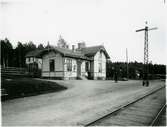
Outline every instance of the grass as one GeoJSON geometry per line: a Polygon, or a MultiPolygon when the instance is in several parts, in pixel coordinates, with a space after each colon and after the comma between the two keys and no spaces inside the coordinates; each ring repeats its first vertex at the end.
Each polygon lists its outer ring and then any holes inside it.
{"type": "Polygon", "coordinates": [[[37,95],[46,93],[55,92],[67,89],[66,87],[59,85],[56,83],[48,81],[44,81],[31,78],[17,78],[13,79],[2,79],[1,85],[2,89],[6,89],[5,90],[8,95],[7,96],[3,96],[2,99],[2,100],[6,100],[11,99],[23,97],[37,95]]]}

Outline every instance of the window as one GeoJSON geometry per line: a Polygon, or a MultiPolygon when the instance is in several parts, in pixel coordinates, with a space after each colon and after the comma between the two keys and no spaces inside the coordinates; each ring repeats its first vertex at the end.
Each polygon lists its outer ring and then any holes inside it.
{"type": "Polygon", "coordinates": [[[51,59],[49,62],[50,72],[54,72],[55,68],[55,65],[54,62],[55,64],[54,59],[51,59]]]}
{"type": "Polygon", "coordinates": [[[73,71],[75,72],[77,67],[75,66],[77,65],[73,65],[73,71]]]}
{"type": "Polygon", "coordinates": [[[99,58],[101,59],[102,57],[102,52],[104,51],[100,50],[99,58]]]}
{"type": "Polygon", "coordinates": [[[102,72],[102,63],[99,63],[99,72],[102,72]]]}
{"type": "Polygon", "coordinates": [[[28,62],[30,62],[30,56],[28,59],[28,62]]]}
{"type": "Polygon", "coordinates": [[[72,71],[72,59],[67,59],[66,61],[67,67],[67,71],[72,71]]]}
{"type": "Polygon", "coordinates": [[[33,62],[33,57],[32,58],[31,56],[30,61],[33,62]]]}

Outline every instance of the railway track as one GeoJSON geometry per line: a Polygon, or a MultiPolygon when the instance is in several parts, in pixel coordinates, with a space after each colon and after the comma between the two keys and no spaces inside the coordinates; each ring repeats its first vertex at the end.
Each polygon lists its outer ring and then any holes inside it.
{"type": "Polygon", "coordinates": [[[159,125],[164,126],[166,125],[166,112],[164,114],[164,111],[166,111],[166,101],[165,87],[163,87],[161,88],[156,90],[134,101],[129,103],[130,104],[125,105],[114,111],[109,113],[106,115],[89,123],[88,123],[84,126],[156,126],[154,125],[159,126],[159,125]]]}
{"type": "Polygon", "coordinates": [[[153,121],[152,120],[151,126],[166,126],[166,104],[164,104],[161,109],[157,114],[153,121]]]}

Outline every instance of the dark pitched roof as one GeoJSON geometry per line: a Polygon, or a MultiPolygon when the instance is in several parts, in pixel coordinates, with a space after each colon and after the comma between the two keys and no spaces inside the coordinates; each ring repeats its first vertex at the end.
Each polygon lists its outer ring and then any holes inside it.
{"type": "Polygon", "coordinates": [[[41,57],[41,55],[44,50],[34,50],[32,51],[31,51],[26,54],[26,57],[41,57]]]}
{"type": "Polygon", "coordinates": [[[52,50],[54,50],[64,55],[65,56],[73,57],[76,58],[89,59],[91,58],[89,58],[82,53],[81,51],[76,51],[78,50],[74,51],[69,49],[56,47],[52,50]]]}
{"type": "Polygon", "coordinates": [[[69,49],[56,47],[54,48],[52,48],[48,50],[49,49],[37,50],[31,51],[26,54],[26,57],[37,57],[41,58],[42,56],[43,55],[49,51],[51,51],[58,52],[64,56],[72,57],[74,58],[78,58],[92,60],[90,57],[94,56],[99,50],[105,51],[104,52],[107,58],[110,58],[104,47],[105,46],[100,45],[98,46],[96,46],[83,48],[80,50],[78,50],[74,51],[69,49]]]}
{"type": "Polygon", "coordinates": [[[41,58],[43,54],[44,55],[46,53],[48,53],[50,51],[58,52],[59,53],[63,55],[63,56],[67,56],[70,57],[84,59],[91,60],[93,59],[89,58],[86,56],[80,51],[73,51],[69,49],[56,47],[54,48],[52,48],[48,50],[48,49],[39,50],[35,50],[31,51],[26,54],[26,57],[34,57],[41,58]]]}
{"type": "Polygon", "coordinates": [[[85,55],[89,57],[93,56],[100,50],[102,50],[108,59],[109,58],[110,58],[107,52],[104,47],[105,46],[100,45],[98,46],[86,47],[81,49],[81,50],[85,55]]]}

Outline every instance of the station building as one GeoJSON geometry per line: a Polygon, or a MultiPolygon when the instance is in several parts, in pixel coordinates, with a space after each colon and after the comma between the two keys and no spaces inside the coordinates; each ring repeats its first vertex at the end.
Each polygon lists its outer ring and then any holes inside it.
{"type": "Polygon", "coordinates": [[[37,68],[38,66],[38,69],[41,69],[41,74],[42,78],[46,78],[65,79],[85,79],[83,78],[92,79],[106,79],[106,60],[110,58],[107,52],[104,47],[104,46],[101,45],[97,46],[87,47],[83,44],[79,43],[77,49],[75,49],[74,45],[72,49],[56,47],[55,48],[40,50],[30,51],[32,52],[27,53],[26,58],[26,63],[28,68],[31,68],[31,66],[36,65],[37,68]]]}

